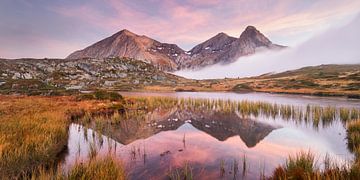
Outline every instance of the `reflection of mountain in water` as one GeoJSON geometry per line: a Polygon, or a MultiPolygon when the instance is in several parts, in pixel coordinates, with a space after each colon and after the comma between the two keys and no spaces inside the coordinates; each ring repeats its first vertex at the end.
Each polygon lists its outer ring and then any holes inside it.
{"type": "Polygon", "coordinates": [[[107,129],[108,131],[103,133],[110,136],[122,144],[128,144],[138,139],[147,138],[162,131],[175,130],[186,122],[190,123],[196,128],[212,136],[220,141],[224,141],[230,137],[237,136],[238,134],[247,147],[253,147],[268,135],[271,131],[275,129],[273,126],[259,122],[246,118],[242,118],[237,114],[233,112],[225,112],[205,110],[193,110],[172,108],[174,109],[159,109],[147,114],[144,120],[123,120],[117,125],[110,125],[107,129]]]}

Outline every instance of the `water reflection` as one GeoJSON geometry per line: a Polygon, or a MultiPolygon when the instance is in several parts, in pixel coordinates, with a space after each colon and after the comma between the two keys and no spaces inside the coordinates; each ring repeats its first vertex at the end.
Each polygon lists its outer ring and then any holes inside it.
{"type": "Polygon", "coordinates": [[[339,163],[345,163],[353,158],[352,154],[346,148],[345,136],[346,132],[341,122],[337,120],[326,126],[321,126],[315,129],[306,122],[291,121],[282,119],[278,117],[270,119],[262,116],[254,117],[242,117],[238,112],[227,112],[202,109],[186,109],[173,107],[168,109],[160,108],[141,115],[141,118],[124,120],[120,120],[117,124],[109,123],[101,125],[101,134],[91,130],[100,128],[96,121],[88,124],[84,127],[76,124],[71,125],[68,145],[69,149],[63,164],[65,170],[72,166],[76,161],[82,161],[87,160],[91,144],[95,144],[98,152],[98,156],[112,154],[123,161],[129,173],[129,179],[165,179],[171,169],[182,166],[187,163],[191,166],[196,179],[218,179],[221,175],[220,170],[223,166],[225,179],[234,178],[234,164],[238,165],[239,169],[243,169],[242,160],[246,159],[247,179],[258,179],[262,171],[268,176],[276,166],[283,163],[289,154],[294,154],[302,150],[310,150],[318,155],[320,162],[327,153],[339,163]]]}
{"type": "Polygon", "coordinates": [[[218,111],[200,110],[196,110],[196,111],[188,109],[185,110],[177,108],[167,109],[161,109],[159,108],[152,112],[145,115],[144,120],[133,121],[135,120],[129,120],[119,121],[118,125],[110,124],[105,128],[108,129],[102,133],[105,135],[110,136],[117,141],[123,144],[129,144],[138,139],[144,139],[163,131],[175,130],[186,123],[190,124],[197,129],[204,132],[220,141],[224,141],[233,136],[239,136],[248,147],[253,147],[277,127],[268,124],[252,120],[249,118],[242,118],[238,113],[232,112],[228,112],[226,113],[218,111]]]}

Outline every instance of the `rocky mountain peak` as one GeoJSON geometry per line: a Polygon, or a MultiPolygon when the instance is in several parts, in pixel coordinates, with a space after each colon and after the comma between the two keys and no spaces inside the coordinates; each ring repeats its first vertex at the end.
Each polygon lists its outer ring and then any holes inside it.
{"type": "Polygon", "coordinates": [[[122,29],[124,30],[119,31],[119,34],[134,35],[135,35],[135,34],[127,29],[122,29]]]}
{"type": "Polygon", "coordinates": [[[266,46],[271,44],[271,41],[264,35],[253,26],[247,26],[245,30],[242,33],[239,38],[239,40],[244,41],[248,40],[252,41],[258,45],[261,46],[267,45],[266,46]]]}
{"type": "Polygon", "coordinates": [[[193,54],[196,54],[201,52],[202,51],[206,50],[210,52],[214,51],[218,51],[232,43],[232,42],[236,40],[236,38],[229,36],[225,33],[221,32],[204,42],[196,46],[192,49],[189,51],[193,54]]]}

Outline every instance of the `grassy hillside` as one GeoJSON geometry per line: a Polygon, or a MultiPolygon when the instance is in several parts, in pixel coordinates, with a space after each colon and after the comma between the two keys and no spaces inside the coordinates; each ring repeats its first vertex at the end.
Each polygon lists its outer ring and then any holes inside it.
{"type": "MultiPolygon", "coordinates": [[[[360,97],[360,64],[355,65],[326,65],[307,67],[275,74],[268,74],[260,76],[248,78],[232,78],[195,81],[195,83],[179,83],[176,87],[172,88],[175,90],[194,91],[223,91],[246,92],[256,91],[261,92],[288,93],[301,94],[307,94],[327,96],[346,96],[358,98],[360,97]]],[[[161,89],[165,87],[146,87],[148,90],[161,89]]]]}

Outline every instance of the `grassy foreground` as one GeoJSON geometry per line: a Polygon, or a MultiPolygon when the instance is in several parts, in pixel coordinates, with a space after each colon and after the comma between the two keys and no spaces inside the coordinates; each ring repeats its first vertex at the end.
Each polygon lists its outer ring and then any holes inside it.
{"type": "MultiPolygon", "coordinates": [[[[72,120],[89,115],[98,115],[90,112],[113,113],[113,116],[119,116],[118,112],[108,110],[121,108],[128,115],[127,110],[132,110],[150,111],[160,107],[167,108],[175,106],[193,108],[201,108],[218,109],[222,111],[238,111],[243,115],[252,115],[256,116],[260,114],[270,117],[280,116],[284,118],[299,121],[312,121],[316,124],[325,124],[338,117],[347,125],[347,137],[349,148],[356,156],[355,161],[351,164],[351,168],[339,167],[332,165],[321,171],[315,164],[314,159],[311,153],[300,154],[296,157],[289,158],[286,164],[278,167],[270,178],[277,179],[353,179],[360,176],[360,120],[354,120],[359,118],[359,109],[335,109],[331,107],[325,107],[309,106],[304,109],[299,109],[293,106],[271,104],[262,102],[249,102],[245,101],[239,102],[197,99],[151,98],[128,98],[124,100],[119,96],[98,92],[92,95],[73,97],[38,97],[16,96],[0,96],[0,179],[26,179],[30,178],[39,179],[125,179],[125,172],[114,158],[108,157],[101,159],[94,159],[84,164],[78,164],[66,174],[55,168],[58,156],[65,147],[68,139],[68,127],[72,120]]],[[[180,177],[179,173],[174,173],[172,178],[180,177]]],[[[192,173],[184,173],[188,175],[192,173]]]]}
{"type": "MultiPolygon", "coordinates": [[[[34,170],[41,168],[48,169],[56,165],[60,153],[66,148],[68,136],[68,127],[71,122],[70,117],[74,115],[69,112],[78,112],[79,109],[84,110],[97,109],[112,103],[108,101],[78,101],[72,97],[28,97],[0,96],[0,179],[8,179],[29,178],[34,170]]],[[[91,163],[89,166],[98,166],[91,163]]],[[[79,167],[80,169],[85,167],[79,167]]]]}
{"type": "Polygon", "coordinates": [[[67,179],[71,180],[84,179],[91,179],[118,180],[122,180],[126,179],[125,173],[123,168],[120,162],[113,157],[108,156],[101,159],[93,159],[88,162],[75,164],[73,168],[68,172],[64,173],[56,169],[50,170],[46,170],[42,169],[34,173],[35,175],[31,179],[51,179],[62,180],[67,179]]]}

